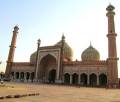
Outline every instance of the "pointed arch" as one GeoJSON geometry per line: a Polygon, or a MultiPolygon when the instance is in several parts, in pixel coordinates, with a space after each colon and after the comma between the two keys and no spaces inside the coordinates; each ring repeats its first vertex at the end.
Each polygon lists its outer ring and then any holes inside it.
{"type": "Polygon", "coordinates": [[[70,74],[69,73],[65,73],[64,76],[64,83],[66,84],[70,84],[70,74]]]}
{"type": "Polygon", "coordinates": [[[107,75],[106,75],[102,73],[102,74],[99,75],[99,85],[102,86],[106,86],[107,84],[107,75]]]}
{"type": "Polygon", "coordinates": [[[28,71],[26,74],[26,80],[29,80],[30,78],[30,73],[28,71]]]}
{"type": "Polygon", "coordinates": [[[40,60],[39,68],[39,72],[38,75],[39,73],[38,78],[45,81],[46,80],[48,80],[49,76],[49,71],[53,69],[57,70],[56,69],[56,65],[57,66],[56,62],[56,58],[50,54],[49,54],[45,56],[40,60]]]}
{"type": "Polygon", "coordinates": [[[34,77],[35,77],[35,73],[33,72],[32,71],[30,79],[33,81],[34,77]]]}
{"type": "Polygon", "coordinates": [[[78,74],[76,73],[75,72],[72,76],[72,84],[78,84],[78,74]]]}
{"type": "Polygon", "coordinates": [[[18,79],[19,79],[19,75],[20,77],[19,72],[16,72],[15,74],[15,78],[18,79]]]}
{"type": "Polygon", "coordinates": [[[82,73],[80,76],[80,82],[81,80],[80,84],[84,86],[87,86],[87,81],[88,75],[86,73],[82,73]]]}
{"type": "Polygon", "coordinates": [[[89,75],[91,76],[89,77],[90,79],[90,86],[96,86],[97,84],[97,75],[93,73],[89,75]]]}

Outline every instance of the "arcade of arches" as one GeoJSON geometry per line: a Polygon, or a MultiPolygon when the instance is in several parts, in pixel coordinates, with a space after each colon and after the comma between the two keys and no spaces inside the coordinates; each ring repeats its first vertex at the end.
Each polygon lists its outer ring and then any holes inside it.
{"type": "MultiPolygon", "coordinates": [[[[64,75],[64,83],[67,84],[72,84],[76,85],[78,84],[82,86],[96,86],[100,85],[101,86],[105,86],[107,83],[107,75],[106,75],[103,73],[102,73],[99,75],[97,75],[93,73],[89,75],[88,75],[85,73],[80,74],[80,75],[76,73],[72,74],[66,73],[64,75]]],[[[34,72],[30,73],[30,72],[25,73],[23,72],[18,73],[20,72],[13,73],[15,72],[12,72],[13,78],[18,80],[25,81],[23,80],[29,81],[33,81],[34,77],[34,72]]],[[[56,70],[55,69],[51,69],[53,70],[50,70],[48,75],[48,79],[50,83],[55,83],[56,74],[56,70]]]]}
{"type": "MultiPolygon", "coordinates": [[[[62,79],[63,80],[62,83],[64,83],[64,84],[74,84],[74,85],[81,85],[81,86],[104,86],[107,85],[107,81],[108,79],[107,79],[107,75],[105,74],[106,73],[106,70],[105,69],[102,70],[102,72],[99,72],[99,75],[98,75],[98,71],[96,71],[97,68],[101,67],[101,65],[97,65],[97,67],[94,67],[92,68],[93,71],[93,68],[94,68],[95,71],[95,73],[87,74],[86,72],[91,70],[91,68],[84,68],[85,71],[85,73],[78,74],[78,73],[73,73],[73,74],[68,73],[68,72],[71,72],[71,69],[68,66],[69,64],[66,64],[64,65],[64,71],[68,68],[69,68],[68,71],[66,74],[65,72],[62,72],[65,73],[65,74],[63,74],[63,79],[62,79]],[[102,73],[103,72],[103,70],[105,70],[104,72],[105,72],[105,73],[102,73]]],[[[58,74],[57,72],[59,67],[58,67],[57,59],[54,56],[50,54],[45,55],[44,57],[41,58],[41,60],[39,61],[38,72],[37,72],[37,76],[38,76],[38,82],[45,82],[46,83],[47,82],[47,83],[56,83],[56,80],[57,80],[57,75],[58,74]]],[[[21,72],[13,72],[11,74],[12,75],[12,78],[13,80],[23,81],[23,82],[34,82],[34,79],[35,79],[35,72],[29,72],[27,71],[27,72],[21,71],[21,72]]],[[[74,66],[74,65],[72,66],[72,71],[74,72],[74,69],[78,68],[78,71],[80,72],[80,65],[78,65],[77,68],[76,65],[74,66]]],[[[104,62],[102,62],[104,64],[104,62]]],[[[85,65],[84,67],[86,67],[85,65]]]]}
{"type": "Polygon", "coordinates": [[[28,81],[32,82],[34,78],[34,72],[12,72],[11,75],[11,79],[13,80],[24,81],[28,82],[28,81]]]}
{"type": "Polygon", "coordinates": [[[68,73],[65,73],[64,76],[64,83],[67,84],[77,84],[75,85],[80,84],[82,86],[96,86],[100,85],[101,86],[105,86],[107,83],[107,75],[103,74],[103,73],[99,75],[97,75],[93,73],[89,75],[88,75],[85,73],[80,74],[80,75],[76,73],[72,74],[72,75],[68,73]]]}

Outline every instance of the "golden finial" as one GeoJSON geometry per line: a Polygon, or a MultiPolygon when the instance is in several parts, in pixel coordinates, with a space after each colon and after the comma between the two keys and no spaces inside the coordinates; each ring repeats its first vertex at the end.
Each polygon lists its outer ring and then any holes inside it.
{"type": "Polygon", "coordinates": [[[62,35],[62,40],[65,40],[65,37],[63,32],[62,35]]]}
{"type": "Polygon", "coordinates": [[[90,42],[90,48],[92,45],[91,40],[90,42]]]}

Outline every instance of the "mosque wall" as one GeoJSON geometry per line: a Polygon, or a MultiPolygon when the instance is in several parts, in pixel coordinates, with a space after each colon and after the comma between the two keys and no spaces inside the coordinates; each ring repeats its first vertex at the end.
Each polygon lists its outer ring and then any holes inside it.
{"type": "Polygon", "coordinates": [[[27,65],[29,66],[23,65],[19,66],[13,66],[12,68],[12,72],[34,72],[35,68],[35,66],[31,66],[27,65]]]}
{"type": "Polygon", "coordinates": [[[85,66],[87,65],[82,66],[84,65],[80,66],[81,65],[67,66],[68,65],[64,66],[64,73],[72,73],[70,74],[79,73],[77,74],[84,73],[89,73],[87,74],[96,73],[102,73],[106,74],[107,72],[107,66],[105,65],[100,65],[96,66],[98,65],[92,65],[94,66],[90,65],[85,66]]]}

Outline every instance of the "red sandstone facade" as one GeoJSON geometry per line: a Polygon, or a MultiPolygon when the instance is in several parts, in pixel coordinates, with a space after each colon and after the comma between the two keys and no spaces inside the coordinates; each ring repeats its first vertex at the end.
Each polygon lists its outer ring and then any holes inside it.
{"type": "Polygon", "coordinates": [[[12,68],[12,67],[14,56],[16,45],[17,34],[19,29],[18,26],[15,26],[14,28],[13,35],[11,43],[8,57],[6,69],[5,76],[6,80],[10,80],[10,76],[12,68]]]}
{"type": "Polygon", "coordinates": [[[40,43],[38,43],[38,47],[37,51],[33,53],[30,57],[30,62],[17,62],[17,63],[13,61],[17,35],[18,31],[19,28],[17,26],[15,27],[13,32],[13,36],[10,48],[10,52],[9,52],[5,75],[6,79],[11,79],[12,81],[37,82],[61,83],[70,84],[77,84],[85,86],[104,86],[109,85],[107,86],[112,87],[118,85],[118,69],[117,62],[118,60],[117,55],[116,42],[116,38],[117,34],[115,33],[114,16],[115,15],[114,8],[111,4],[105,9],[107,10],[108,24],[108,35],[107,33],[108,40],[108,56],[107,60],[100,60],[100,55],[98,51],[90,45],[86,50],[84,50],[81,56],[82,60],[80,61],[72,61],[72,50],[69,45],[65,42],[65,38],[63,35],[61,41],[56,44],[52,46],[48,46],[40,47],[40,43]]]}
{"type": "Polygon", "coordinates": [[[116,38],[117,34],[115,32],[114,16],[115,14],[114,10],[115,8],[111,5],[110,5],[105,9],[108,11],[106,15],[108,18],[108,36],[107,34],[108,40],[108,57],[107,61],[108,65],[108,85],[111,85],[109,86],[113,85],[117,85],[118,83],[118,72],[117,59],[118,61],[117,55],[116,42],[116,38]]]}

